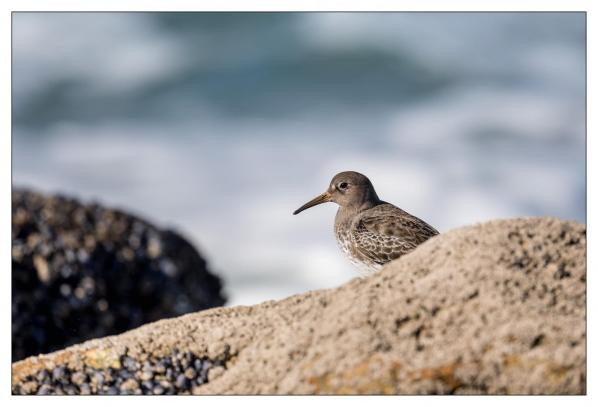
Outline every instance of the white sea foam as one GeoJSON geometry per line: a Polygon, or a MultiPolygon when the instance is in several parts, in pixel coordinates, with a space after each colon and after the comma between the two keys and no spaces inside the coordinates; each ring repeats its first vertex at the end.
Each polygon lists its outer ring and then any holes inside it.
{"type": "MultiPolygon", "coordinates": [[[[443,230],[495,218],[548,215],[585,221],[584,137],[584,50],[574,38],[576,29],[554,32],[543,19],[531,18],[527,27],[521,17],[418,15],[305,14],[286,28],[300,38],[301,47],[252,52],[247,38],[239,52],[221,49],[215,61],[188,57],[191,51],[209,49],[209,40],[189,49],[194,40],[158,28],[141,15],[126,14],[82,19],[77,15],[48,19],[42,15],[15,16],[15,111],[20,114],[56,83],[69,78],[84,81],[86,86],[72,90],[82,104],[95,102],[98,116],[77,116],[68,103],[63,117],[33,126],[23,117],[15,122],[13,137],[13,179],[15,183],[50,192],[60,192],[130,210],[164,227],[173,227],[190,239],[208,259],[210,268],[224,277],[230,305],[255,303],[309,290],[336,286],[358,275],[336,246],[332,230],[336,204],[325,204],[293,217],[292,211],[324,190],[335,172],[352,169],[368,174],[382,199],[392,202],[443,230]],[[407,101],[403,96],[376,104],[333,98],[324,103],[317,92],[312,103],[285,115],[230,113],[206,96],[206,83],[200,81],[195,94],[186,85],[164,93],[156,106],[147,101],[156,85],[168,87],[194,61],[198,70],[213,66],[214,87],[232,86],[230,99],[238,98],[234,85],[259,80],[261,75],[277,78],[259,92],[276,95],[283,83],[295,83],[302,70],[283,71],[280,61],[306,49],[323,51],[360,46],[386,50],[448,75],[448,83],[407,101]],[[148,108],[135,114],[116,115],[104,112],[120,95],[148,108]],[[40,46],[42,37],[65,46],[51,49],[40,46]],[[227,69],[240,72],[222,79],[219,75],[227,69]]],[[[330,90],[333,94],[353,85],[348,82],[330,90]]],[[[265,112],[278,108],[263,101],[265,112]]],[[[572,27],[565,17],[558,27],[572,27]]],[[[418,81],[418,75],[403,80],[418,81]]]]}

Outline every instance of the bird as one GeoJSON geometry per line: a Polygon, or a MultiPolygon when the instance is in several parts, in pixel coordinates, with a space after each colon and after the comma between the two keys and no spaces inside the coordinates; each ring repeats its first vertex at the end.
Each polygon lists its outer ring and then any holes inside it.
{"type": "Polygon", "coordinates": [[[333,202],[339,205],[335,218],[334,227],[335,236],[339,247],[363,275],[368,275],[380,269],[383,265],[408,253],[430,238],[439,234],[437,230],[424,221],[410,214],[393,204],[380,200],[370,180],[363,174],[353,171],[343,171],[333,177],[326,191],[303,205],[293,212],[293,216],[313,206],[328,202],[333,202]]]}

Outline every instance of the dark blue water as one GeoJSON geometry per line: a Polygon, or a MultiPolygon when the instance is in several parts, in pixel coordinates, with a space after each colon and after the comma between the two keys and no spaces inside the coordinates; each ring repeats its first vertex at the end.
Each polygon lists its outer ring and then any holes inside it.
{"type": "Polygon", "coordinates": [[[323,205],[293,218],[290,212],[325,189],[333,173],[351,168],[370,176],[381,197],[430,222],[441,231],[494,218],[548,215],[585,222],[585,15],[572,13],[366,13],[248,14],[190,13],[16,14],[13,18],[13,182],[50,192],[58,191],[128,209],[162,225],[175,227],[197,244],[215,270],[225,277],[233,304],[246,304],[341,283],[356,275],[336,247],[332,233],[335,204],[323,205]]]}

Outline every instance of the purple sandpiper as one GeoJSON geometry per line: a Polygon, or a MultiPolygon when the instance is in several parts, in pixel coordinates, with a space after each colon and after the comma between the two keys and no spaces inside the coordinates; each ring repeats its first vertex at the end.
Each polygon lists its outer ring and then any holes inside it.
{"type": "Polygon", "coordinates": [[[409,252],[429,238],[438,234],[437,230],[422,220],[389,203],[379,199],[371,182],[365,175],[352,171],[346,171],[335,175],[326,191],[302,206],[292,214],[296,215],[306,209],[325,202],[334,202],[340,205],[335,218],[334,229],[337,242],[342,251],[349,257],[350,261],[366,274],[379,269],[385,264],[409,252]]]}

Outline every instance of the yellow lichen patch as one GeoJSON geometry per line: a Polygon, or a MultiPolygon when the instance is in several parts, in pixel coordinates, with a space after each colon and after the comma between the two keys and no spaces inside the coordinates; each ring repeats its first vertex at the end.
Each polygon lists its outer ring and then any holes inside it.
{"type": "Polygon", "coordinates": [[[521,365],[521,359],[519,355],[508,355],[504,357],[503,362],[506,368],[507,367],[516,367],[520,365],[521,365]]]}
{"type": "Polygon", "coordinates": [[[397,377],[401,364],[397,362],[384,361],[378,354],[373,356],[345,370],[340,374],[330,372],[320,376],[308,378],[308,382],[313,386],[314,393],[323,394],[396,394],[398,382],[397,377]]]}
{"type": "Polygon", "coordinates": [[[572,366],[568,366],[560,365],[553,363],[547,363],[546,367],[545,372],[546,377],[553,382],[557,383],[562,382],[568,372],[571,370],[572,366]]]}
{"type": "Polygon", "coordinates": [[[111,368],[118,369],[121,367],[119,355],[115,352],[107,349],[99,349],[95,348],[97,349],[92,349],[85,352],[84,357],[85,362],[88,366],[99,369],[104,369],[111,368]]]}
{"type": "Polygon", "coordinates": [[[560,383],[565,379],[566,375],[574,366],[558,364],[551,360],[534,357],[535,358],[527,358],[523,359],[520,355],[509,355],[504,357],[503,361],[506,368],[516,368],[520,370],[531,371],[541,368],[545,378],[553,383],[560,383]]]}
{"type": "Polygon", "coordinates": [[[427,380],[440,382],[445,386],[449,392],[453,391],[462,385],[462,383],[459,379],[455,377],[455,371],[461,365],[457,363],[449,363],[451,364],[442,365],[434,367],[421,369],[409,372],[408,376],[411,381],[425,381],[427,380]]]}

